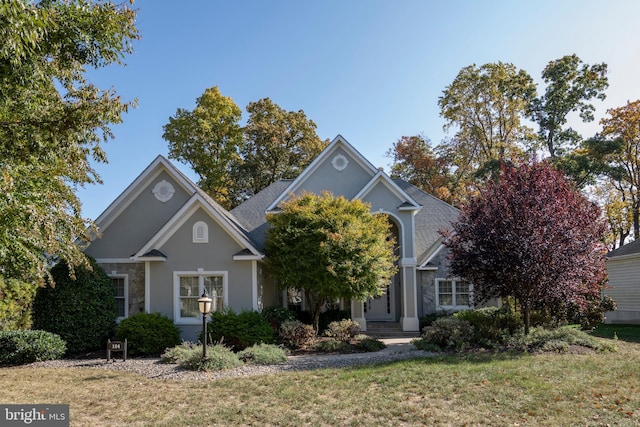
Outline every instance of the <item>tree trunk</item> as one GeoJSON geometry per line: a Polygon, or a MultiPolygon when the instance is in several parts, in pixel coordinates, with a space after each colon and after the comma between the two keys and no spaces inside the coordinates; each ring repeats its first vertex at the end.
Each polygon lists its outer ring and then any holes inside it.
{"type": "Polygon", "coordinates": [[[525,335],[529,335],[530,329],[530,309],[529,304],[524,305],[523,303],[522,307],[522,311],[524,319],[524,321],[525,335]]]}

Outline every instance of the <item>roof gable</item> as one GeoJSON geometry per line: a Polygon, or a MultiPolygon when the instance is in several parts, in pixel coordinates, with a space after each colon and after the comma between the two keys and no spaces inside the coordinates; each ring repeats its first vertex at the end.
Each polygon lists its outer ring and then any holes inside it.
{"type": "Polygon", "coordinates": [[[297,194],[303,191],[310,191],[318,194],[323,190],[330,191],[336,195],[342,195],[348,198],[353,198],[369,180],[379,172],[371,163],[339,134],[290,185],[267,207],[267,212],[276,209],[279,203],[288,198],[293,194],[297,194]]]}
{"type": "Polygon", "coordinates": [[[376,188],[380,188],[381,185],[386,189],[385,194],[391,193],[396,198],[398,203],[396,209],[403,211],[417,211],[421,209],[421,205],[417,202],[393,181],[382,171],[378,171],[374,177],[363,187],[359,193],[355,195],[354,199],[366,200],[368,195],[370,195],[376,188]]]}
{"type": "Polygon", "coordinates": [[[148,253],[162,247],[174,234],[198,209],[203,209],[242,249],[243,259],[249,259],[248,256],[252,256],[255,260],[264,257],[260,252],[245,234],[243,230],[233,221],[231,216],[221,206],[204,196],[198,191],[154,236],[131,257],[135,259],[143,257],[148,253]]]}
{"type": "Polygon", "coordinates": [[[607,256],[609,258],[627,257],[640,256],[640,239],[633,241],[618,248],[608,253],[607,256]]]}
{"type": "Polygon", "coordinates": [[[183,174],[172,164],[165,157],[158,155],[140,174],[105,210],[94,222],[103,233],[115,219],[134,201],[147,186],[163,172],[169,174],[182,188],[187,194],[192,194],[196,192],[197,186],[183,174]]]}

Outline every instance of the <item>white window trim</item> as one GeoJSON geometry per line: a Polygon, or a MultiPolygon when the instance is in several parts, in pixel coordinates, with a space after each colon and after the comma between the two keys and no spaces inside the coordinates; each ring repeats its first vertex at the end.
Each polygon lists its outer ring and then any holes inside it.
{"type": "Polygon", "coordinates": [[[228,271],[204,271],[202,268],[195,271],[173,271],[174,291],[173,295],[174,305],[174,322],[177,324],[184,324],[195,325],[202,324],[202,317],[195,318],[191,317],[180,317],[180,277],[185,276],[198,276],[199,280],[199,294],[201,295],[204,289],[203,286],[203,278],[206,276],[221,276],[223,279],[223,303],[224,307],[228,307],[228,271]]]}
{"type": "MultiPolygon", "coordinates": [[[[457,304],[456,297],[456,286],[458,282],[462,282],[462,280],[458,278],[435,278],[435,291],[436,305],[437,309],[448,311],[456,311],[468,309],[473,308],[473,305],[461,305],[457,304]],[[440,298],[439,294],[439,290],[440,282],[446,282],[452,282],[452,297],[453,305],[441,305],[439,300],[440,298]]],[[[473,285],[469,283],[469,297],[472,302],[473,300],[473,285]]]]}
{"type": "Polygon", "coordinates": [[[203,221],[198,221],[193,225],[192,234],[192,241],[197,244],[208,243],[208,224],[203,221]],[[203,233],[203,237],[198,237],[198,229],[202,227],[203,233]]]}
{"type": "Polygon", "coordinates": [[[118,316],[116,320],[118,322],[128,317],[128,308],[129,302],[128,293],[128,274],[118,274],[117,272],[113,272],[107,276],[111,278],[123,278],[124,280],[124,316],[122,317],[118,316]]]}

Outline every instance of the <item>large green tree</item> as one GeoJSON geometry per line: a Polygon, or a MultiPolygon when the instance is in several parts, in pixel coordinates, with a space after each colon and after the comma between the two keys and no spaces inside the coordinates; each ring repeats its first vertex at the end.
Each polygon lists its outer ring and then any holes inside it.
{"type": "Polygon", "coordinates": [[[89,239],[92,223],[82,217],[80,203],[73,190],[77,186],[101,181],[89,161],[107,161],[100,144],[112,137],[110,126],[119,122],[131,104],[123,101],[113,90],[101,90],[86,79],[86,69],[121,63],[125,55],[132,52],[132,42],[139,37],[134,23],[136,14],[128,5],[84,0],[51,1],[4,0],[0,5],[0,271],[7,278],[38,281],[47,276],[50,257],[59,257],[67,260],[71,265],[87,263],[76,241],[89,239]]]}
{"type": "Polygon", "coordinates": [[[240,160],[239,151],[242,141],[242,129],[239,123],[242,116],[242,111],[230,97],[223,96],[217,87],[207,88],[203,94],[196,100],[196,107],[191,111],[181,108],[177,110],[175,116],[169,118],[169,122],[163,127],[164,131],[163,138],[169,142],[169,157],[189,163],[200,179],[198,185],[215,199],[219,203],[226,208],[234,206],[234,171],[238,166],[240,160]]]}
{"type": "Polygon", "coordinates": [[[282,204],[280,212],[268,215],[269,229],[267,233],[265,252],[270,269],[282,287],[303,290],[317,331],[320,312],[324,304],[340,298],[361,300],[382,294],[396,270],[394,262],[394,240],[390,234],[390,224],[386,215],[372,214],[369,205],[357,199],[350,201],[341,196],[337,197],[325,192],[321,195],[307,193],[297,196],[282,204]]]}
{"type": "Polygon", "coordinates": [[[227,208],[233,208],[277,180],[295,178],[322,150],[327,144],[317,136],[315,123],[306,117],[304,111],[286,111],[267,98],[251,103],[246,107],[249,117],[245,127],[240,126],[242,112],[231,98],[222,96],[217,86],[206,90],[197,100],[194,110],[179,109],[164,127],[163,138],[169,142],[170,157],[190,164],[199,177],[199,185],[220,204],[227,208]]]}
{"type": "Polygon", "coordinates": [[[237,179],[242,182],[243,198],[249,198],[272,183],[281,179],[291,179],[297,177],[317,156],[325,147],[327,142],[320,139],[316,132],[316,125],[312,120],[308,119],[304,111],[287,111],[277,105],[268,97],[255,102],[249,103],[245,110],[250,114],[244,130],[245,139],[241,152],[243,161],[237,179]]]}
{"type": "Polygon", "coordinates": [[[462,69],[451,84],[446,87],[438,101],[441,116],[446,120],[445,129],[455,129],[455,135],[443,144],[443,148],[449,153],[460,176],[471,176],[502,161],[520,159],[527,143],[532,137],[532,131],[522,122],[529,104],[537,91],[530,75],[511,64],[499,62],[486,64],[479,67],[472,65],[462,69]]]}
{"type": "Polygon", "coordinates": [[[561,156],[568,150],[575,149],[582,137],[571,127],[565,128],[570,113],[577,112],[584,123],[594,121],[595,106],[589,102],[592,98],[604,100],[606,96],[605,91],[608,87],[607,70],[607,64],[603,63],[592,65],[585,64],[577,55],[573,54],[549,62],[542,72],[542,78],[546,86],[544,95],[534,98],[529,106],[529,117],[539,125],[538,136],[541,143],[545,145],[551,157],[561,156]]]}

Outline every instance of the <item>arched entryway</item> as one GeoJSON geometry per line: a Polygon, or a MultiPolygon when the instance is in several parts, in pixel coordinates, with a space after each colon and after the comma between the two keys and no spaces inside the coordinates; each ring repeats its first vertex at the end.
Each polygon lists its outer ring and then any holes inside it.
{"type": "MultiPolygon", "coordinates": [[[[401,307],[400,302],[400,294],[401,286],[400,275],[398,271],[391,279],[387,286],[385,291],[381,296],[373,298],[367,298],[363,304],[364,316],[367,322],[395,322],[399,319],[401,307]]],[[[396,260],[395,263],[397,267],[399,257],[400,235],[398,226],[389,218],[391,226],[391,233],[396,243],[394,251],[396,260]]]]}

